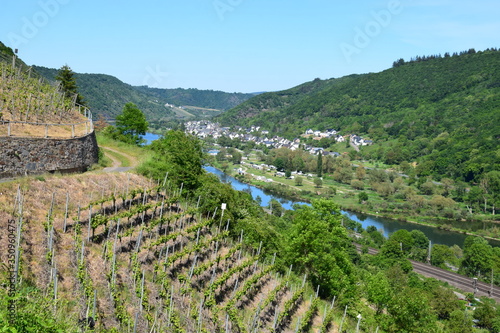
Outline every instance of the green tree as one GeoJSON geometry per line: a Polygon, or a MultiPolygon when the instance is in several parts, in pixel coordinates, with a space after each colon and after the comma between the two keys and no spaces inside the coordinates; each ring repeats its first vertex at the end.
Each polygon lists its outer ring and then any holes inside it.
{"type": "Polygon", "coordinates": [[[295,185],[298,186],[302,186],[303,184],[303,177],[299,176],[296,176],[294,179],[295,185]]]}
{"type": "Polygon", "coordinates": [[[375,245],[376,247],[380,247],[386,240],[382,232],[378,230],[377,230],[375,226],[369,226],[366,230],[366,231],[375,245]]]}
{"type": "Polygon", "coordinates": [[[216,155],[216,160],[220,162],[225,161],[227,160],[226,156],[227,152],[227,149],[223,147],[222,148],[221,147],[216,155]]]}
{"type": "Polygon", "coordinates": [[[384,243],[381,248],[380,255],[381,255],[385,258],[390,259],[403,259],[404,257],[403,251],[402,251],[400,243],[394,240],[389,239],[389,240],[384,243]]]}
{"type": "Polygon", "coordinates": [[[317,177],[322,177],[323,171],[323,163],[322,152],[320,151],[317,158],[317,177]]]}
{"type": "Polygon", "coordinates": [[[202,180],[200,176],[204,174],[203,165],[203,161],[205,156],[202,150],[202,143],[196,138],[181,131],[170,130],[163,137],[153,142],[150,147],[155,153],[152,159],[148,161],[138,168],[139,172],[149,177],[156,179],[163,180],[168,172],[168,180],[180,187],[183,183],[183,188],[189,190],[195,189],[200,185],[202,180]]]}
{"type": "Polygon", "coordinates": [[[322,165],[323,163],[323,171],[329,174],[332,172],[335,162],[334,164],[334,157],[333,157],[330,155],[329,155],[323,158],[323,160],[322,165]]]}
{"type": "Polygon", "coordinates": [[[76,82],[76,78],[74,77],[74,73],[68,65],[63,65],[59,70],[57,75],[55,79],[60,82],[61,88],[65,94],[66,97],[72,99],[76,97],[75,102],[81,105],[85,105],[83,98],[78,92],[78,88],[76,82]]]}
{"type": "Polygon", "coordinates": [[[128,141],[135,144],[139,144],[141,141],[140,135],[144,135],[148,128],[148,123],[145,116],[141,110],[133,103],[127,103],[124,107],[121,114],[116,117],[116,127],[120,134],[124,136],[128,141]]]}
{"type": "Polygon", "coordinates": [[[280,203],[275,199],[271,199],[269,203],[269,208],[274,216],[281,217],[285,211],[280,203]]]}
{"type": "Polygon", "coordinates": [[[298,153],[292,160],[292,167],[297,171],[304,171],[305,169],[305,164],[303,159],[298,153]]]}
{"type": "Polygon", "coordinates": [[[371,182],[376,183],[381,183],[385,182],[389,180],[388,174],[384,170],[378,169],[374,169],[369,171],[369,178],[371,182]]]}
{"type": "Polygon", "coordinates": [[[360,192],[358,195],[358,199],[359,203],[362,203],[368,201],[368,194],[365,192],[360,192]]]}
{"type": "Polygon", "coordinates": [[[491,270],[493,265],[493,249],[483,237],[468,236],[464,242],[463,253],[463,257],[460,269],[462,272],[469,276],[476,276],[480,274],[484,276],[488,276],[488,274],[491,270]]]}
{"type": "Polygon", "coordinates": [[[456,296],[451,289],[446,288],[438,286],[432,290],[432,298],[430,299],[432,307],[438,316],[438,318],[442,320],[446,320],[450,318],[452,312],[456,310],[461,308],[461,304],[459,300],[456,296]]]}
{"type": "Polygon", "coordinates": [[[446,208],[450,208],[454,206],[455,202],[451,198],[447,198],[441,195],[434,195],[430,201],[429,202],[430,205],[435,207],[439,210],[442,210],[446,208]]]}
{"type": "Polygon", "coordinates": [[[478,326],[486,329],[491,330],[493,329],[493,324],[496,317],[496,313],[495,308],[489,301],[485,301],[479,304],[479,305],[474,312],[474,319],[478,320],[477,324],[478,326]]]}
{"type": "Polygon", "coordinates": [[[296,209],[293,220],[293,227],[287,238],[286,258],[288,264],[292,264],[299,273],[308,275],[314,285],[320,286],[320,290],[323,295],[351,295],[354,287],[354,273],[351,260],[346,250],[350,245],[346,230],[341,225],[341,215],[339,207],[333,202],[326,199],[312,200],[312,206],[301,206],[296,209]]]}
{"type": "Polygon", "coordinates": [[[388,311],[391,315],[397,328],[397,332],[430,332],[436,332],[437,328],[435,325],[436,318],[429,305],[429,300],[421,290],[406,287],[392,299],[388,307],[388,311]]]}
{"type": "Polygon", "coordinates": [[[435,192],[437,189],[437,185],[432,182],[432,181],[429,180],[424,183],[420,185],[420,189],[423,195],[430,195],[435,194],[435,192]]]}
{"type": "Polygon", "coordinates": [[[357,167],[355,175],[357,179],[361,181],[365,178],[366,174],[366,172],[365,168],[361,165],[357,167]]]}
{"type": "Polygon", "coordinates": [[[489,198],[490,205],[492,206],[492,214],[495,215],[495,210],[497,205],[500,204],[500,171],[490,171],[484,175],[481,181],[481,187],[483,191],[483,196],[485,203],[485,208],[489,198]]]}
{"type": "Polygon", "coordinates": [[[411,169],[412,171],[412,166],[406,161],[402,161],[400,164],[400,171],[406,174],[410,173],[411,169]]]}
{"type": "Polygon", "coordinates": [[[482,201],[482,196],[483,192],[479,186],[472,186],[466,196],[465,196],[464,200],[469,207],[469,204],[471,213],[473,208],[477,210],[478,210],[480,206],[480,202],[482,201]]]}
{"type": "Polygon", "coordinates": [[[242,155],[237,149],[233,149],[231,153],[231,162],[234,164],[240,164],[242,160],[242,155]]]}
{"type": "Polygon", "coordinates": [[[382,182],[384,183],[373,183],[371,184],[372,186],[376,191],[379,195],[386,198],[395,193],[395,187],[391,184],[393,183],[386,182],[382,182]]]}
{"type": "Polygon", "coordinates": [[[317,177],[315,178],[314,179],[314,183],[317,188],[320,188],[322,186],[323,182],[321,178],[317,177]]]}
{"type": "Polygon", "coordinates": [[[432,246],[431,257],[431,264],[438,267],[445,268],[446,268],[446,263],[451,261],[453,256],[453,255],[449,247],[445,245],[441,244],[435,244],[432,246]]]}
{"type": "Polygon", "coordinates": [[[283,158],[279,157],[274,160],[273,164],[279,172],[284,170],[286,166],[286,162],[283,158]]]}
{"type": "Polygon", "coordinates": [[[427,237],[422,231],[418,230],[412,230],[410,233],[413,239],[413,246],[410,253],[410,258],[416,260],[423,261],[422,262],[426,260],[428,255],[429,241],[427,237]]]}
{"type": "Polygon", "coordinates": [[[355,189],[359,190],[363,190],[364,189],[364,185],[363,181],[357,180],[358,179],[354,179],[352,180],[351,181],[351,186],[355,189]]]}
{"type": "Polygon", "coordinates": [[[377,313],[380,314],[390,301],[392,296],[392,292],[390,284],[386,276],[382,272],[378,272],[377,274],[370,277],[367,284],[366,288],[368,300],[377,306],[377,313]]]}
{"type": "Polygon", "coordinates": [[[448,332],[459,333],[473,333],[473,325],[472,316],[461,310],[458,309],[451,312],[450,317],[446,323],[446,327],[448,332]]]}
{"type": "Polygon", "coordinates": [[[420,249],[427,250],[429,246],[429,240],[428,238],[422,231],[414,229],[410,233],[414,241],[414,246],[420,249]]]}
{"type": "Polygon", "coordinates": [[[351,167],[339,167],[341,168],[337,168],[333,175],[334,179],[339,182],[345,183],[346,184],[350,184],[350,183],[352,179],[352,172],[351,167]]]}
{"type": "Polygon", "coordinates": [[[414,244],[414,240],[411,234],[408,230],[404,229],[400,229],[390,235],[389,240],[389,241],[393,241],[398,243],[403,251],[403,253],[408,254],[411,250],[414,244]]]}
{"type": "Polygon", "coordinates": [[[451,190],[453,189],[454,182],[452,179],[448,178],[444,177],[446,178],[442,178],[440,182],[442,184],[443,190],[443,196],[447,197],[451,194],[451,190]]]}

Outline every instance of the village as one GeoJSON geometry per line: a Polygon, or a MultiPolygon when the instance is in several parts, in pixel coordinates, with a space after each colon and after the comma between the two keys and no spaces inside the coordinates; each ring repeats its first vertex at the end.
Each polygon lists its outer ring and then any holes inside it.
{"type": "MultiPolygon", "coordinates": [[[[263,130],[258,126],[244,127],[236,126],[232,131],[230,127],[221,127],[219,123],[203,120],[205,121],[190,121],[185,123],[186,132],[203,139],[211,137],[215,139],[222,137],[227,137],[231,139],[238,139],[244,142],[253,142],[257,145],[262,145],[272,149],[287,148],[291,150],[303,149],[313,155],[317,155],[321,152],[323,156],[331,155],[335,158],[341,155],[337,152],[330,152],[321,147],[314,147],[310,145],[302,143],[301,138],[296,138],[291,140],[278,136],[274,136],[270,137],[269,131],[263,130]]],[[[351,145],[357,150],[362,146],[372,145],[374,141],[364,139],[358,135],[352,134],[343,136],[333,129],[323,131],[308,129],[305,133],[301,135],[302,139],[310,137],[316,140],[324,138],[331,138],[340,143],[349,140],[351,145]]]]}

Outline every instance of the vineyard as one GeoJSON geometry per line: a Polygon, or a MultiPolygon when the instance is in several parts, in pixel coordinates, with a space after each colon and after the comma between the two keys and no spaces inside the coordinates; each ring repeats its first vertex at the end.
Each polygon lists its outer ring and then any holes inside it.
{"type": "Polygon", "coordinates": [[[30,68],[21,63],[17,64],[15,56],[10,63],[0,59],[0,136],[20,136],[59,137],[59,138],[80,136],[90,133],[92,128],[90,112],[86,108],[76,104],[76,96],[66,96],[60,85],[54,86],[48,83],[30,68]]]}
{"type": "MultiPolygon", "coordinates": [[[[90,175],[27,180],[17,188],[12,184],[9,192],[0,194],[0,220],[13,220],[16,226],[15,259],[16,286],[35,285],[49,301],[48,309],[56,317],[63,317],[73,331],[79,331],[80,327],[98,332],[322,332],[355,331],[356,322],[346,319],[346,310],[335,304],[335,298],[327,301],[319,298],[317,289],[308,284],[306,276],[298,277],[292,273],[292,268],[279,273],[275,268],[275,256],[264,256],[260,249],[247,246],[243,232],[230,236],[231,222],[215,211],[209,214],[201,214],[198,208],[205,198],[186,198],[181,189],[170,186],[167,178],[155,184],[142,177],[131,174],[96,175],[90,175]]],[[[0,238],[1,254],[7,253],[5,238],[0,238]]]]}

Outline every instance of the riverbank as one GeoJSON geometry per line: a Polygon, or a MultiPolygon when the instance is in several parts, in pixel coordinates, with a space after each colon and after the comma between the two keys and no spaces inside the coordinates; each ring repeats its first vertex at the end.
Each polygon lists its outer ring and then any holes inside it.
{"type": "MultiPolygon", "coordinates": [[[[469,231],[463,229],[455,228],[450,225],[440,225],[424,222],[419,221],[409,218],[405,218],[395,217],[389,214],[385,215],[367,212],[361,211],[352,211],[355,213],[359,213],[370,216],[390,219],[402,222],[409,223],[417,225],[430,227],[445,231],[458,233],[469,236],[479,236],[484,238],[491,242],[500,244],[500,238],[496,238],[482,235],[469,231]]],[[[343,206],[341,209],[345,209],[343,206]]]]}
{"type": "MultiPolygon", "coordinates": [[[[376,200],[374,193],[369,193],[369,198],[367,202],[359,202],[356,192],[344,185],[334,189],[333,190],[331,185],[322,185],[322,187],[315,187],[311,192],[311,187],[306,185],[298,186],[294,186],[289,184],[295,180],[281,178],[267,174],[258,170],[251,169],[251,172],[255,172],[258,177],[266,177],[273,182],[267,182],[257,179],[247,171],[244,175],[231,175],[242,182],[259,188],[270,193],[295,201],[309,202],[316,197],[324,197],[333,199],[344,210],[378,218],[383,218],[416,225],[429,227],[444,231],[452,232],[465,235],[481,236],[496,244],[500,244],[500,237],[493,237],[488,233],[500,234],[500,228],[495,225],[487,225],[491,229],[486,229],[487,222],[468,220],[464,219],[460,221],[449,219],[419,215],[409,216],[407,212],[399,212],[395,213],[387,208],[392,206],[392,202],[376,200]]],[[[238,165],[230,165],[225,169],[233,171],[238,165]]],[[[216,163],[212,163],[221,171],[222,165],[216,163]]],[[[306,180],[312,184],[312,180],[306,180]]]]}

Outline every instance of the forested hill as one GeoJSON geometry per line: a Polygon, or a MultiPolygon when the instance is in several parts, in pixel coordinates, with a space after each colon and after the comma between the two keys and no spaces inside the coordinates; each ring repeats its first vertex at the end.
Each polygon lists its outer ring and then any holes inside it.
{"type": "Polygon", "coordinates": [[[307,97],[316,94],[329,88],[343,81],[334,79],[326,80],[315,79],[314,81],[308,82],[287,90],[276,92],[263,93],[256,96],[243,103],[231,110],[216,118],[229,125],[234,121],[245,125],[248,120],[263,123],[261,120],[266,118],[265,112],[285,109],[297,103],[307,97]]]}
{"type": "Polygon", "coordinates": [[[390,164],[397,164],[403,161],[419,161],[421,175],[437,175],[468,180],[477,180],[477,176],[499,166],[500,154],[499,146],[500,128],[500,52],[494,49],[481,52],[469,51],[443,57],[418,57],[410,62],[396,61],[394,67],[383,72],[349,76],[325,81],[316,80],[289,90],[257,96],[216,118],[223,124],[259,125],[285,136],[294,137],[302,133],[308,128],[321,130],[332,128],[339,130],[341,134],[356,134],[370,137],[381,147],[368,158],[380,159],[390,164]],[[302,89],[313,86],[313,90],[302,89]]]}
{"type": "MultiPolygon", "coordinates": [[[[175,113],[164,104],[180,106],[190,106],[224,111],[236,106],[253,96],[255,94],[229,93],[209,90],[187,89],[166,89],[150,88],[146,86],[132,86],[121,81],[115,77],[103,74],[86,74],[76,73],[75,75],[79,89],[89,107],[97,114],[103,114],[112,119],[122,111],[123,106],[128,102],[133,102],[144,112],[149,120],[167,119],[176,117],[175,113]]],[[[37,66],[33,66],[37,72],[50,80],[54,80],[58,70],[37,66]]]]}
{"type": "Polygon", "coordinates": [[[170,101],[170,103],[177,105],[184,105],[201,107],[211,109],[216,109],[224,111],[231,109],[247,100],[256,94],[238,93],[229,93],[220,91],[208,90],[201,90],[192,88],[188,89],[179,88],[173,89],[166,89],[152,88],[145,86],[133,87],[139,91],[140,91],[158,98],[158,99],[170,101]]]}
{"type": "MultiPolygon", "coordinates": [[[[174,113],[168,110],[163,103],[154,99],[148,95],[138,91],[132,86],[127,84],[112,76],[103,74],[85,74],[75,73],[75,76],[79,92],[83,97],[85,102],[95,115],[103,114],[107,119],[112,119],[121,112],[126,103],[131,102],[135,104],[144,112],[148,119],[152,119],[164,117],[174,117],[174,113]]],[[[45,67],[33,66],[34,69],[48,80],[54,81],[58,71],[57,69],[50,69],[45,67]]]]}
{"type": "MultiPolygon", "coordinates": [[[[229,93],[220,91],[176,88],[178,89],[161,89],[144,86],[132,86],[121,81],[116,77],[104,74],[87,74],[75,73],[79,93],[83,96],[86,103],[95,115],[104,114],[108,119],[112,119],[122,111],[124,105],[129,102],[136,104],[146,115],[150,122],[159,120],[186,119],[199,116],[209,117],[232,108],[258,94],[256,93],[229,93]],[[171,106],[189,106],[185,109],[179,109],[171,106]]],[[[58,70],[34,65],[32,69],[51,82],[55,81],[58,70]]],[[[0,42],[0,61],[11,62],[14,55],[13,50],[0,42]]],[[[19,57],[16,62],[19,66],[28,67],[19,57]]]]}

